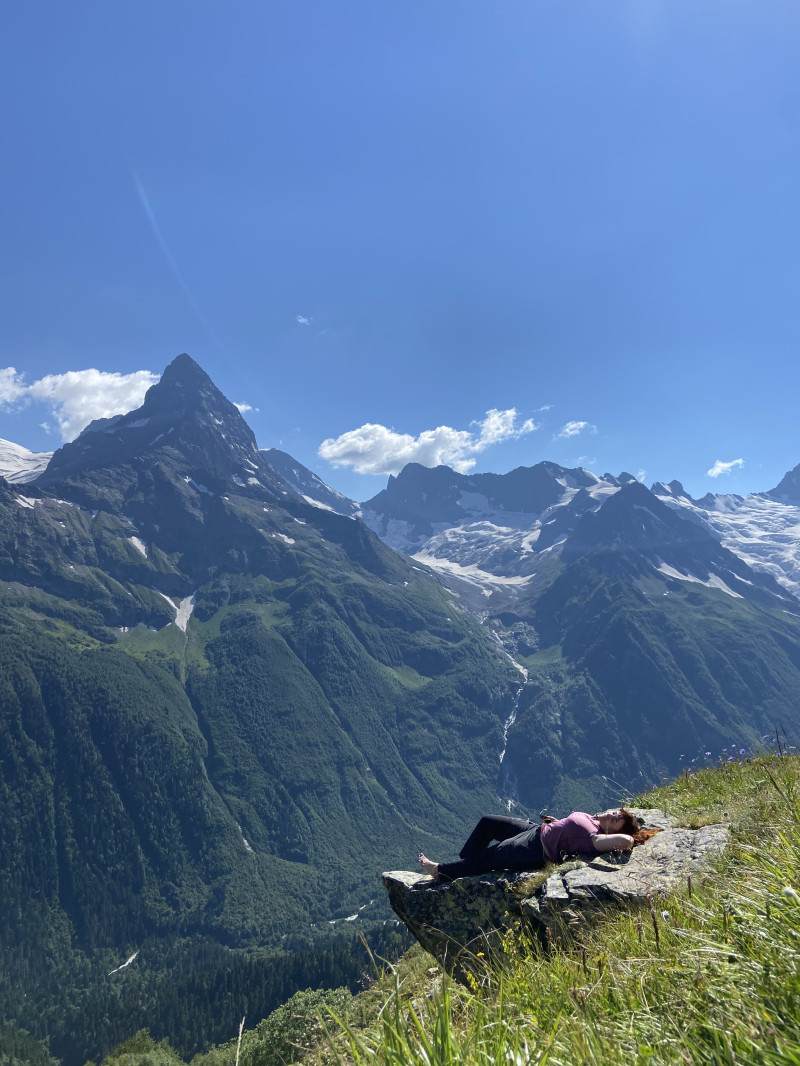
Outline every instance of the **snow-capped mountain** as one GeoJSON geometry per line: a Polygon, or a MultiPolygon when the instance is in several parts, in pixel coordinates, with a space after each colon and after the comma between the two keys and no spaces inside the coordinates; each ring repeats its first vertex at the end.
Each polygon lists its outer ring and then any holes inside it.
{"type": "MultiPolygon", "coordinates": [[[[479,614],[515,601],[527,586],[532,591],[548,580],[552,567],[584,514],[597,511],[624,486],[636,481],[630,473],[596,475],[582,468],[567,469],[548,461],[502,474],[461,475],[446,467],[427,468],[411,463],[376,496],[361,505],[341,494],[287,453],[273,447],[256,453],[252,441],[238,441],[242,456],[241,471],[224,471],[237,487],[254,483],[262,459],[281,479],[269,487],[283,495],[287,485],[312,506],[349,517],[360,517],[388,546],[430,567],[479,614]]],[[[768,576],[800,600],[800,464],[772,490],[748,495],[716,494],[693,500],[678,481],[653,483],[650,490],[657,499],[683,517],[698,524],[757,573],[768,576]]],[[[54,453],[38,453],[0,438],[0,476],[13,483],[62,479],[66,466],[80,468],[93,461],[90,441],[98,441],[103,462],[108,460],[108,448],[117,453],[158,443],[159,412],[141,411],[92,423],[75,443],[54,453]],[[54,468],[44,473],[55,453],[54,468]]],[[[707,582],[709,575],[684,573],[683,580],[707,582]]],[[[208,413],[198,407],[195,416],[201,423],[208,413]]],[[[661,573],[666,573],[670,564],[661,561],[661,573]]]]}
{"type": "MultiPolygon", "coordinates": [[[[567,469],[549,461],[503,474],[461,475],[447,467],[427,468],[411,463],[396,477],[389,477],[386,489],[361,505],[342,496],[286,453],[271,448],[261,452],[284,479],[310,502],[347,515],[359,515],[386,544],[439,572],[440,578],[479,614],[496,613],[546,583],[583,514],[598,512],[621,488],[637,481],[630,473],[596,475],[582,468],[567,469]]],[[[754,570],[800,599],[800,464],[771,491],[741,496],[730,494],[708,495],[699,500],[691,499],[679,481],[652,484],[651,494],[682,517],[703,527],[718,543],[754,570]]],[[[729,590],[733,587],[721,576],[701,566],[694,573],[659,558],[652,565],[662,576],[729,590]]]]}
{"type": "MultiPolygon", "coordinates": [[[[602,476],[545,462],[496,476],[409,465],[361,510],[283,452],[261,452],[242,417],[187,355],[172,362],[135,412],[92,424],[71,444],[59,450],[37,482],[23,487],[0,482],[0,611],[20,640],[58,642],[58,655],[74,655],[91,694],[133,662],[134,675],[113,691],[142,709],[163,705],[147,686],[160,677],[167,708],[182,706],[197,757],[210,760],[199,780],[226,797],[221,809],[230,847],[242,848],[242,835],[266,862],[298,863],[304,884],[308,864],[326,848],[349,867],[365,865],[346,850],[376,818],[409,847],[411,822],[460,832],[464,812],[497,800],[526,808],[591,809],[607,798],[609,772],[640,785],[678,770],[681,751],[714,750],[735,736],[753,744],[777,723],[800,729],[800,602],[790,592],[798,520],[792,478],[760,497],[689,499],[677,483],[649,489],[628,474],[602,476]],[[319,832],[307,814],[324,808],[328,818],[319,832]]],[[[126,716],[75,687],[77,705],[104,715],[97,736],[126,716]]],[[[194,785],[174,788],[176,797],[195,795],[194,785]]]]}
{"type": "Polygon", "coordinates": [[[13,483],[22,483],[32,481],[43,472],[53,454],[52,452],[37,453],[10,441],[0,438],[0,476],[13,483]]]}
{"type": "Polygon", "coordinates": [[[800,600],[800,492],[790,490],[800,479],[800,466],[789,472],[777,488],[765,493],[753,493],[744,497],[733,494],[708,495],[699,500],[692,499],[678,482],[653,484],[652,490],[658,498],[684,516],[704,526],[727,548],[742,559],[757,572],[771,575],[783,587],[800,600]]]}
{"type": "Polygon", "coordinates": [[[657,586],[664,578],[708,585],[736,596],[782,595],[779,585],[796,595],[800,594],[800,506],[778,501],[770,495],[746,498],[708,497],[703,501],[692,501],[677,482],[656,485],[651,493],[628,473],[598,476],[581,468],[567,469],[547,461],[505,474],[460,475],[443,466],[432,470],[411,464],[389,482],[385,491],[363,504],[363,519],[385,542],[437,571],[444,582],[480,615],[494,614],[535,593],[551,580],[563,556],[604,526],[590,516],[617,514],[619,547],[635,548],[642,559],[647,559],[657,586]],[[688,526],[668,521],[669,509],[704,529],[706,535],[688,557],[685,545],[696,541],[688,526]],[[624,509],[629,510],[628,521],[620,521],[624,509]],[[713,544],[728,550],[723,558],[713,544]]]}
{"type": "Polygon", "coordinates": [[[6,924],[14,945],[56,928],[72,928],[80,951],[191,935],[249,950],[274,942],[288,924],[298,929],[358,911],[380,863],[399,862],[429,839],[437,852],[450,850],[467,824],[488,808],[591,810],[680,770],[682,753],[752,745],[778,725],[793,737],[800,731],[800,603],[789,592],[796,570],[800,501],[791,475],[763,496],[690,499],[677,483],[649,489],[628,474],[600,476],[546,462],[498,476],[408,466],[360,510],[283,452],[260,452],[249,426],[198,365],[185,354],[173,361],[136,411],[89,425],[30,485],[0,484],[0,609],[3,697],[0,706],[15,828],[0,847],[0,879],[19,904],[6,924]]]}

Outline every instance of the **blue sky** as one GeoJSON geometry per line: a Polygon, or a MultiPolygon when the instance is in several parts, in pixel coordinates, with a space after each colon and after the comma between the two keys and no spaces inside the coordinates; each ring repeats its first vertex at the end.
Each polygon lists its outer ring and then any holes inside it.
{"type": "Polygon", "coordinates": [[[545,459],[654,480],[680,479],[691,493],[771,489],[800,459],[797,409],[800,371],[800,9],[795,0],[610,0],[389,2],[300,0],[43,3],[9,6],[0,37],[0,94],[3,126],[0,435],[36,450],[50,450],[94,415],[136,405],[146,384],[178,353],[188,351],[245,413],[262,447],[281,446],[349,497],[368,499],[407,458],[499,472],[545,459]],[[711,478],[715,462],[733,465],[711,478]]]}

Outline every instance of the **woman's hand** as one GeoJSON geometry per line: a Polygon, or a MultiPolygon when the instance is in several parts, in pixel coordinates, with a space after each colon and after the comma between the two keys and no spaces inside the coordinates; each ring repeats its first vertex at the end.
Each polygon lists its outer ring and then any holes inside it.
{"type": "Polygon", "coordinates": [[[617,833],[615,834],[593,834],[590,838],[595,849],[598,853],[602,853],[621,850],[631,850],[635,844],[632,836],[624,833],[617,833]]]}

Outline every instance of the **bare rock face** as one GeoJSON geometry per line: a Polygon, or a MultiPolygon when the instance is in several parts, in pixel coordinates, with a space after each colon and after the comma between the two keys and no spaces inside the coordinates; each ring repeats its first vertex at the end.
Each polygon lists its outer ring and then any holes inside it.
{"type": "Polygon", "coordinates": [[[501,872],[438,883],[428,876],[405,871],[386,872],[381,876],[393,909],[424,948],[440,960],[447,970],[462,978],[477,953],[495,950],[505,931],[525,923],[545,943],[564,928],[564,924],[588,920],[602,908],[646,904],[649,898],[687,885],[687,877],[706,869],[725,849],[730,833],[725,825],[711,825],[696,829],[678,828],[664,811],[637,809],[632,811],[646,828],[660,827],[663,831],[629,853],[608,854],[589,861],[574,860],[557,867],[545,878],[542,871],[514,875],[501,872]]]}

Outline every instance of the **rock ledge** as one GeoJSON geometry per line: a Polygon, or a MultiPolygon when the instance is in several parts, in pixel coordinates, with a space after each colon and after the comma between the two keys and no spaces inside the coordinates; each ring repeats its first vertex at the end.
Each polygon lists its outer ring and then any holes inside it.
{"type": "Polygon", "coordinates": [[[687,876],[705,870],[726,848],[730,833],[726,825],[711,825],[696,829],[678,828],[666,813],[653,809],[633,809],[645,828],[659,827],[663,831],[629,853],[612,854],[584,862],[577,860],[561,864],[543,881],[542,871],[514,875],[503,872],[439,883],[428,876],[406,871],[384,872],[382,878],[392,908],[424,948],[442,962],[448,970],[462,977],[467,957],[496,948],[504,932],[525,920],[544,942],[561,931],[566,923],[577,923],[608,907],[647,903],[648,897],[667,893],[687,884],[687,876]]]}

